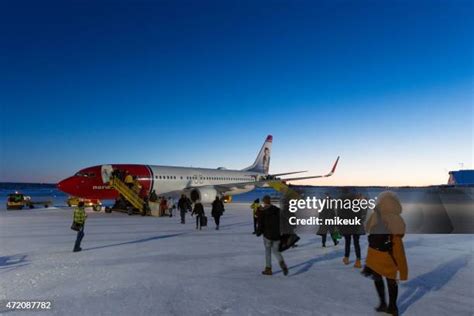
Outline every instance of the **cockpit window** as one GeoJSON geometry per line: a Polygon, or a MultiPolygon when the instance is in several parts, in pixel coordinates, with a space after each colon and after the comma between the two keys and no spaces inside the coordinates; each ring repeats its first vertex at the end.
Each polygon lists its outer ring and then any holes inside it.
{"type": "Polygon", "coordinates": [[[84,177],[95,177],[95,173],[91,172],[90,173],[86,172],[79,172],[75,174],[75,176],[84,177]]]}

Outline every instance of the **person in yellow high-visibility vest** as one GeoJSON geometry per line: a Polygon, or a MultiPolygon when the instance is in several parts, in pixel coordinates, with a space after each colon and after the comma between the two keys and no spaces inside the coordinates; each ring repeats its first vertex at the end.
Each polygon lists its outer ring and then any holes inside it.
{"type": "Polygon", "coordinates": [[[84,236],[84,227],[87,216],[85,212],[84,203],[82,200],[78,204],[77,208],[75,208],[73,216],[73,221],[75,225],[79,227],[73,251],[78,252],[82,250],[81,246],[81,242],[84,236]]]}
{"type": "Polygon", "coordinates": [[[253,217],[253,221],[254,229],[253,234],[256,234],[257,230],[257,212],[261,205],[260,206],[260,201],[258,198],[251,204],[250,208],[251,206],[253,217]]]}
{"type": "Polygon", "coordinates": [[[132,188],[134,183],[134,180],[132,175],[127,171],[126,174],[124,181],[126,185],[130,188],[132,188]]]}
{"type": "Polygon", "coordinates": [[[137,194],[141,194],[140,193],[142,189],[142,186],[137,177],[135,177],[137,176],[133,177],[133,187],[132,185],[133,192],[134,190],[137,194]]]}

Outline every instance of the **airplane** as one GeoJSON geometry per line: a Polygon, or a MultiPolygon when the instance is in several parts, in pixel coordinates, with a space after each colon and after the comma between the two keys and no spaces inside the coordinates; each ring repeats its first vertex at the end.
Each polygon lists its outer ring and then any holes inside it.
{"type": "Polygon", "coordinates": [[[74,175],[59,182],[57,186],[59,190],[74,196],[86,199],[103,200],[113,200],[119,197],[118,191],[108,185],[113,170],[119,170],[135,176],[142,186],[140,197],[149,196],[153,190],[157,195],[178,196],[185,193],[194,202],[198,200],[205,204],[209,204],[217,197],[231,196],[248,192],[257,187],[266,187],[271,180],[292,181],[328,177],[333,175],[339,160],[338,156],[329,174],[281,179],[278,177],[306,172],[307,171],[298,171],[275,174],[269,174],[270,157],[273,139],[272,135],[268,135],[253,164],[241,170],[231,170],[221,167],[216,169],[151,165],[125,164],[106,164],[89,167],[81,170],[74,175]]]}

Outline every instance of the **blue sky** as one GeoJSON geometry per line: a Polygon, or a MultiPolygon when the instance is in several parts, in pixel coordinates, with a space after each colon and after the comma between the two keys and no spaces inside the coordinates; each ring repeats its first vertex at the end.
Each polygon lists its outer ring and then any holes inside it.
{"type": "Polygon", "coordinates": [[[474,9],[471,1],[115,1],[3,1],[0,5],[0,105],[2,114],[0,145],[0,181],[55,182],[87,166],[104,163],[137,163],[213,167],[243,168],[251,163],[267,134],[274,134],[271,173],[307,169],[316,174],[327,171],[337,155],[341,155],[340,169],[333,178],[305,183],[343,185],[421,185],[447,182],[447,170],[473,166],[473,62],[474,9]]]}

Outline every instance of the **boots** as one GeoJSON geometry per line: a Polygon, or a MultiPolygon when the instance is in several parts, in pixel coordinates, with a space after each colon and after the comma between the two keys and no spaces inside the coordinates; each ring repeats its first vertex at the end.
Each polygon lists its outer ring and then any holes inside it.
{"type": "Polygon", "coordinates": [[[388,312],[387,310],[387,306],[385,302],[381,302],[383,303],[380,303],[378,307],[375,308],[375,311],[378,312],[388,312]]]}
{"type": "Polygon", "coordinates": [[[348,257],[344,257],[343,259],[343,263],[346,265],[350,264],[349,263],[349,258],[348,257]]]}
{"type": "Polygon", "coordinates": [[[385,290],[384,283],[382,278],[378,278],[380,279],[374,280],[374,282],[380,302],[379,306],[374,309],[378,312],[385,312],[387,309],[387,307],[385,299],[385,290]]]}
{"type": "Polygon", "coordinates": [[[354,267],[359,269],[363,267],[361,265],[361,261],[360,259],[356,259],[354,266],[354,267]]]}
{"type": "Polygon", "coordinates": [[[388,313],[394,316],[398,316],[398,308],[396,304],[398,295],[398,285],[396,280],[392,279],[387,279],[388,290],[389,296],[389,305],[386,311],[386,313],[388,313]]]}
{"type": "Polygon", "coordinates": [[[262,272],[263,275],[270,275],[271,277],[272,273],[272,269],[269,267],[265,267],[265,270],[263,271],[262,272]]]}
{"type": "Polygon", "coordinates": [[[397,306],[392,307],[390,306],[384,311],[387,313],[392,315],[393,316],[397,316],[399,315],[397,306]]]}
{"type": "Polygon", "coordinates": [[[287,276],[289,271],[288,272],[288,268],[284,261],[282,261],[279,263],[284,275],[287,276]]]}

